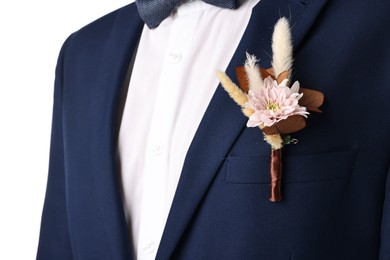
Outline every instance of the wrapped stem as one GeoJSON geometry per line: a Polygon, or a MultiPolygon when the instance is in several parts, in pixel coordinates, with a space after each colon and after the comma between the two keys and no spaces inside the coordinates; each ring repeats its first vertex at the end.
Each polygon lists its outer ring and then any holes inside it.
{"type": "Polygon", "coordinates": [[[280,149],[272,149],[271,152],[270,176],[271,178],[270,191],[270,195],[269,200],[272,202],[276,202],[281,200],[282,198],[281,191],[282,169],[282,150],[280,149]]]}

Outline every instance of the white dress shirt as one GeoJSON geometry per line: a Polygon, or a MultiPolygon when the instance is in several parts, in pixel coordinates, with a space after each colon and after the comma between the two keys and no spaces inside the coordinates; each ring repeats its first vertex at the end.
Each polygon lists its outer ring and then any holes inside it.
{"type": "Polygon", "coordinates": [[[237,47],[249,21],[252,9],[260,0],[248,0],[237,10],[222,9],[197,0],[183,4],[155,29],[151,30],[145,25],[142,33],[132,73],[119,134],[118,148],[124,197],[124,206],[136,259],[142,260],[155,258],[178,182],[186,154],[204,113],[219,83],[215,75],[216,70],[225,71],[237,47]]]}

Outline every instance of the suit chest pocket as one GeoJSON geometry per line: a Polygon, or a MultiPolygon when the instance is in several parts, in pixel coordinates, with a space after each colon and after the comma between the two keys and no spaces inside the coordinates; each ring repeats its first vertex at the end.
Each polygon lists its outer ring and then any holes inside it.
{"type": "MultiPolygon", "coordinates": [[[[309,155],[302,155],[284,156],[282,160],[283,162],[283,174],[282,183],[294,183],[317,182],[329,181],[349,178],[353,170],[358,150],[354,148],[333,152],[309,155]]],[[[227,158],[228,162],[226,181],[227,183],[238,184],[270,184],[270,179],[269,173],[270,171],[270,156],[230,156],[227,158]]]]}

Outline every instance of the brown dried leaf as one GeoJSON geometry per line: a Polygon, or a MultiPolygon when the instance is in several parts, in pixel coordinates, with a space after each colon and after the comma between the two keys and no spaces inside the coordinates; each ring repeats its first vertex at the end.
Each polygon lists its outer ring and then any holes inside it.
{"type": "Polygon", "coordinates": [[[274,79],[275,79],[273,69],[271,68],[269,69],[259,68],[261,75],[262,79],[264,79],[270,76],[271,77],[274,79]]]}
{"type": "Polygon", "coordinates": [[[236,67],[236,73],[237,79],[239,83],[239,85],[241,89],[244,93],[248,93],[249,89],[249,83],[247,78],[246,71],[244,66],[238,66],[240,67],[236,67]]]}
{"type": "Polygon", "coordinates": [[[279,84],[285,79],[289,77],[289,71],[284,71],[278,75],[277,78],[277,83],[279,84]]]}
{"type": "Polygon", "coordinates": [[[265,127],[261,129],[265,135],[270,135],[279,134],[279,130],[274,126],[270,126],[272,127],[265,127]]]}
{"type": "Polygon", "coordinates": [[[323,104],[324,100],[324,95],[322,92],[314,90],[304,88],[300,88],[300,93],[304,93],[302,97],[299,101],[299,105],[307,108],[307,110],[315,112],[323,112],[318,108],[323,104]]]}
{"type": "Polygon", "coordinates": [[[300,131],[301,130],[306,126],[306,122],[305,117],[298,115],[293,115],[284,120],[283,120],[272,126],[263,128],[262,131],[267,135],[280,133],[281,134],[288,134],[300,131]]]}
{"type": "MultiPolygon", "coordinates": [[[[248,93],[249,89],[249,84],[245,68],[244,66],[238,66],[240,67],[236,67],[236,74],[239,85],[241,89],[244,93],[248,93]]],[[[272,79],[277,80],[278,84],[279,84],[285,79],[289,77],[289,72],[285,71],[279,74],[278,78],[275,77],[274,74],[273,68],[266,69],[262,68],[259,68],[259,69],[262,79],[264,79],[270,76],[272,79]]]]}

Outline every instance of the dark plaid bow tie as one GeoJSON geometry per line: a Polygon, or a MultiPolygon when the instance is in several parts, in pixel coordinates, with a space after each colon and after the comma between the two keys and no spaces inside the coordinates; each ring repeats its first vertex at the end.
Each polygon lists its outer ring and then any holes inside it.
{"type": "MultiPolygon", "coordinates": [[[[182,3],[187,1],[179,0],[135,0],[141,17],[150,29],[156,28],[163,20],[169,16],[174,9],[176,7],[182,3]]],[[[240,0],[202,0],[206,3],[220,7],[224,8],[233,9],[237,9],[239,6],[240,0]]]]}

